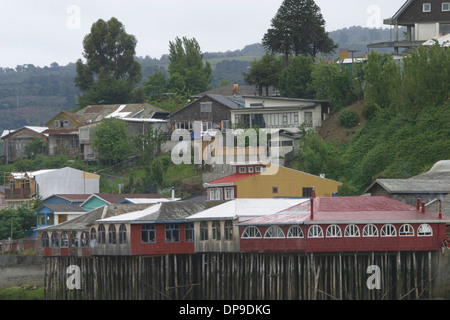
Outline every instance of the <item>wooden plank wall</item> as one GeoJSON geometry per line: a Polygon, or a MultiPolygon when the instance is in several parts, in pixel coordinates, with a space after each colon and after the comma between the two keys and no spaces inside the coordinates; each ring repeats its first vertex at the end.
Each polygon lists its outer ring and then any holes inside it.
{"type": "Polygon", "coordinates": [[[374,252],[370,253],[305,254],[287,253],[214,253],[180,254],[149,257],[135,256],[61,257],[46,257],[45,274],[45,287],[46,299],[64,300],[68,299],[163,300],[335,300],[427,299],[431,297],[433,281],[441,255],[436,252],[374,252]],[[69,290],[66,283],[69,276],[66,268],[71,265],[77,265],[80,269],[81,289],[69,290]],[[369,289],[366,284],[372,273],[367,273],[367,269],[371,264],[380,267],[380,289],[369,289]]]}

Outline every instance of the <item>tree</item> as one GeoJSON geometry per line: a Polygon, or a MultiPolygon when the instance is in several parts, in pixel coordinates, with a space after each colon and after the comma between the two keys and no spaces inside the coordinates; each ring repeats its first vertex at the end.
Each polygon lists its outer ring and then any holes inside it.
{"type": "Polygon", "coordinates": [[[321,13],[320,9],[313,0],[284,0],[271,22],[271,27],[263,37],[262,43],[265,48],[273,53],[279,53],[284,55],[286,66],[289,64],[289,55],[294,54],[295,56],[302,55],[316,57],[318,53],[332,53],[338,46],[329,38],[328,34],[325,30],[325,21],[321,13]]]}
{"type": "Polygon", "coordinates": [[[313,60],[309,57],[298,56],[293,59],[288,67],[283,70],[281,74],[278,87],[282,96],[294,98],[311,98],[313,94],[311,91],[310,85],[312,80],[311,74],[313,69],[313,60]]]}
{"type": "Polygon", "coordinates": [[[203,66],[203,55],[201,51],[200,46],[195,38],[191,39],[184,37],[181,39],[177,37],[174,42],[169,42],[169,59],[170,63],[168,69],[170,75],[169,80],[169,86],[170,90],[192,91],[194,94],[205,91],[209,89],[209,85],[212,79],[212,68],[209,62],[206,62],[203,66]]]}
{"type": "Polygon", "coordinates": [[[145,128],[145,132],[134,137],[133,138],[136,150],[136,154],[144,158],[144,162],[151,162],[161,150],[161,147],[165,139],[164,135],[161,129],[157,128],[158,129],[154,129],[149,125],[145,128]]]}
{"type": "Polygon", "coordinates": [[[125,103],[132,96],[131,92],[142,77],[140,64],[134,60],[137,41],[135,37],[126,33],[122,23],[113,17],[107,22],[101,19],[92,25],[90,34],[86,35],[83,42],[85,63],[80,59],[76,62],[76,70],[75,85],[81,92],[79,104],[82,107],[88,104],[110,103],[115,97],[114,96],[117,89],[126,92],[119,95],[126,101],[116,101],[113,103],[125,103]],[[96,92],[91,94],[91,90],[96,92]],[[98,84],[104,82],[105,84],[98,84]]]}
{"type": "Polygon", "coordinates": [[[94,128],[93,135],[93,139],[92,143],[94,150],[100,154],[101,158],[109,163],[117,163],[123,160],[130,155],[133,151],[131,138],[127,132],[127,124],[122,120],[115,118],[109,118],[104,120],[94,128]]]}
{"type": "Polygon", "coordinates": [[[32,159],[34,160],[38,154],[45,154],[47,149],[42,140],[37,138],[34,138],[26,145],[24,149],[24,153],[27,157],[28,159],[32,159]]]}
{"type": "Polygon", "coordinates": [[[267,53],[259,60],[254,60],[251,65],[250,71],[248,74],[244,72],[244,79],[248,84],[257,86],[259,90],[259,94],[261,97],[263,88],[267,89],[266,90],[266,95],[268,95],[268,89],[271,85],[277,87],[280,73],[283,68],[283,66],[279,59],[275,55],[267,53]]]}

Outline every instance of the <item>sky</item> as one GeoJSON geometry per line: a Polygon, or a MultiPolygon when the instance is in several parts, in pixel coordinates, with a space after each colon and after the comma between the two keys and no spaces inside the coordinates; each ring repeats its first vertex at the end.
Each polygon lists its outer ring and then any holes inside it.
{"type": "MultiPolygon", "coordinates": [[[[62,66],[83,57],[83,39],[90,31],[91,26],[99,19],[108,20],[113,16],[124,24],[126,32],[137,37],[136,56],[159,58],[168,52],[169,43],[179,37],[195,38],[199,42],[202,52],[222,52],[242,49],[247,45],[260,42],[283,0],[102,0],[0,0],[0,67],[9,67],[14,68],[18,65],[29,64],[42,67],[55,62],[62,66]]],[[[393,16],[406,0],[315,0],[326,22],[326,31],[332,31],[353,26],[376,28],[388,28],[382,20],[393,16]]]]}

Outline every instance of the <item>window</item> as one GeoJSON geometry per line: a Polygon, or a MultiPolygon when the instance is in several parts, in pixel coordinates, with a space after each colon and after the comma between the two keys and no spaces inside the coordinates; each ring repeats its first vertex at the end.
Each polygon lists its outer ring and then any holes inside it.
{"type": "Polygon", "coordinates": [[[57,128],[59,127],[59,120],[55,120],[54,123],[54,127],[57,128]]]}
{"type": "Polygon", "coordinates": [[[201,112],[212,112],[212,102],[201,102],[200,104],[201,112]]]}
{"type": "Polygon", "coordinates": [[[442,5],[442,10],[443,12],[447,12],[450,11],[450,2],[443,2],[442,5]]]}
{"type": "Polygon", "coordinates": [[[96,241],[97,236],[96,231],[96,229],[95,228],[91,228],[90,231],[90,240],[92,241],[96,241]]]}
{"type": "Polygon", "coordinates": [[[154,224],[143,224],[141,231],[141,241],[144,243],[155,243],[156,241],[156,230],[154,224]]]}
{"type": "Polygon", "coordinates": [[[200,240],[208,240],[208,225],[206,221],[202,221],[200,224],[200,240]]]}
{"type": "Polygon", "coordinates": [[[72,233],[71,231],[70,243],[70,247],[75,248],[79,247],[78,246],[78,236],[77,232],[73,231],[72,233]]]}
{"type": "Polygon", "coordinates": [[[111,224],[108,229],[108,238],[109,244],[116,244],[117,241],[116,236],[116,230],[115,225],[111,224]]]}
{"type": "Polygon", "coordinates": [[[81,239],[80,243],[82,248],[84,247],[88,247],[88,233],[86,232],[82,232],[81,235],[81,239]]]}
{"type": "Polygon", "coordinates": [[[424,3],[423,6],[423,12],[431,12],[431,3],[424,3]]]}
{"type": "Polygon", "coordinates": [[[215,240],[221,240],[220,223],[219,221],[214,221],[212,224],[212,239],[215,240]]]}
{"type": "Polygon", "coordinates": [[[165,228],[165,241],[168,242],[179,242],[179,224],[173,224],[167,224],[165,228]]]}
{"type": "Polygon", "coordinates": [[[229,187],[225,188],[225,200],[234,199],[234,188],[232,187],[229,187]]]}
{"type": "Polygon", "coordinates": [[[256,166],[255,168],[255,172],[259,173],[262,172],[262,167],[260,166],[256,166]]]}
{"type": "Polygon", "coordinates": [[[431,226],[428,224],[421,224],[418,229],[417,231],[417,235],[420,236],[432,236],[433,234],[431,226]]]}
{"type": "Polygon", "coordinates": [[[68,120],[64,120],[63,122],[63,126],[64,128],[68,128],[69,126],[69,121],[68,120]]]}
{"type": "Polygon", "coordinates": [[[369,224],[365,226],[363,230],[363,236],[366,237],[377,237],[378,235],[378,230],[376,226],[372,224],[369,224]]]}
{"type": "Polygon", "coordinates": [[[119,228],[119,244],[122,244],[127,243],[127,231],[126,226],[125,224],[121,224],[119,228]]]}
{"type": "Polygon", "coordinates": [[[49,247],[49,237],[47,232],[43,232],[42,235],[41,239],[42,243],[42,247],[47,248],[45,247],[49,247]]]}
{"type": "Polygon", "coordinates": [[[313,189],[312,187],[305,187],[307,188],[302,188],[302,197],[303,197],[307,198],[312,197],[312,193],[313,189]]]}
{"type": "Polygon", "coordinates": [[[439,26],[439,31],[440,35],[445,35],[450,33],[450,24],[443,24],[442,22],[439,26]]]}
{"type": "Polygon", "coordinates": [[[253,173],[254,171],[254,167],[249,167],[248,169],[248,173],[253,173]]]}
{"type": "Polygon", "coordinates": [[[326,234],[327,237],[342,237],[342,235],[340,227],[337,225],[331,225],[327,227],[326,234]]]}
{"type": "Polygon", "coordinates": [[[239,167],[239,173],[246,173],[247,172],[246,167],[239,167]]]}
{"type": "Polygon", "coordinates": [[[347,225],[344,231],[344,236],[347,237],[359,237],[360,235],[360,231],[357,225],[351,224],[352,225],[347,225]]]}
{"type": "Polygon", "coordinates": [[[68,232],[62,232],[61,237],[61,248],[68,248],[69,246],[69,237],[67,233],[68,232]]]}
{"type": "Polygon", "coordinates": [[[106,233],[104,225],[99,225],[98,230],[98,240],[99,244],[105,244],[106,242],[106,233]]]}
{"type": "Polygon", "coordinates": [[[59,247],[59,238],[57,232],[53,232],[51,236],[51,247],[56,248],[54,247],[59,247]]]}
{"type": "Polygon", "coordinates": [[[399,236],[414,236],[414,230],[412,226],[408,224],[405,224],[401,226],[399,230],[399,236]]]}
{"type": "Polygon", "coordinates": [[[278,226],[270,226],[267,230],[264,236],[266,238],[285,238],[285,235],[281,228],[278,226]]]}
{"type": "Polygon", "coordinates": [[[291,226],[288,231],[287,238],[303,238],[304,236],[302,229],[297,225],[293,226],[291,226]]]}
{"type": "Polygon", "coordinates": [[[242,235],[242,238],[262,238],[262,236],[259,229],[257,227],[253,226],[248,226],[244,231],[242,235]]]}
{"type": "Polygon", "coordinates": [[[385,224],[381,229],[381,236],[384,237],[396,236],[396,231],[395,227],[391,224],[385,224]]]}
{"type": "Polygon", "coordinates": [[[232,240],[233,238],[233,224],[231,220],[227,220],[226,222],[225,220],[224,230],[225,236],[225,240],[232,240]]]}
{"type": "Polygon", "coordinates": [[[209,200],[222,200],[222,189],[220,188],[210,188],[209,191],[209,200]]]}
{"type": "Polygon", "coordinates": [[[278,193],[278,187],[272,187],[272,193],[278,193]]]}
{"type": "Polygon", "coordinates": [[[185,241],[188,242],[193,242],[194,240],[194,224],[192,223],[187,223],[185,227],[185,241]]]}
{"type": "Polygon", "coordinates": [[[317,225],[312,225],[314,226],[309,227],[308,232],[308,238],[319,238],[323,237],[323,231],[321,227],[317,225]]]}

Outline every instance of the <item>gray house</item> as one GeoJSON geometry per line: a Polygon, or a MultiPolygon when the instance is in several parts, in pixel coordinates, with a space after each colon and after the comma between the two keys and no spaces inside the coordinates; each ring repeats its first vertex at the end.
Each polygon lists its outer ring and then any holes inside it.
{"type": "Polygon", "coordinates": [[[425,202],[429,210],[439,212],[439,200],[441,200],[442,211],[443,215],[450,215],[450,160],[444,160],[438,162],[428,171],[419,175],[406,179],[378,179],[367,188],[365,192],[373,196],[387,196],[411,205],[415,205],[418,198],[425,202]]]}

